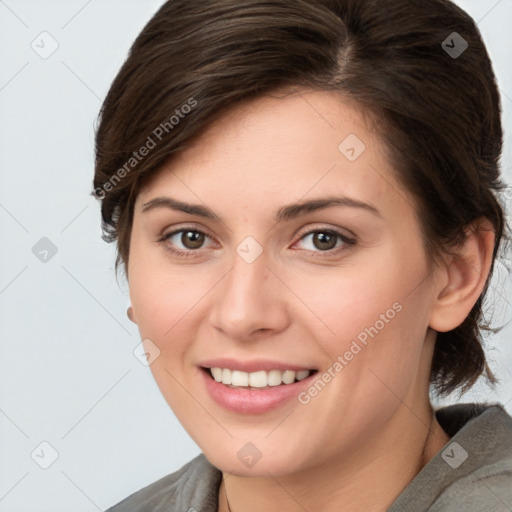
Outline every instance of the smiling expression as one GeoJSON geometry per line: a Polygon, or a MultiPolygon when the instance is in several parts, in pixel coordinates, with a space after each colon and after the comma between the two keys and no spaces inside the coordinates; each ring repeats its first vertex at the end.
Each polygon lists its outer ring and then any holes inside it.
{"type": "Polygon", "coordinates": [[[282,98],[263,96],[229,111],[188,147],[157,172],[139,194],[135,205],[128,271],[133,314],[143,339],[149,339],[160,351],[150,368],[165,399],[190,435],[216,467],[242,474],[284,474],[316,466],[334,457],[355,457],[357,450],[376,448],[377,434],[407,413],[401,405],[426,402],[433,339],[427,335],[436,279],[429,269],[413,199],[398,183],[384,156],[385,152],[377,136],[354,105],[332,92],[305,91],[282,98]],[[256,446],[262,458],[252,469],[242,465],[239,451],[249,442],[256,446]],[[277,385],[278,371],[303,371],[283,378],[295,383],[277,385]],[[254,373],[258,389],[248,389],[245,375],[254,373]],[[228,385],[230,377],[243,389],[228,385]]]}

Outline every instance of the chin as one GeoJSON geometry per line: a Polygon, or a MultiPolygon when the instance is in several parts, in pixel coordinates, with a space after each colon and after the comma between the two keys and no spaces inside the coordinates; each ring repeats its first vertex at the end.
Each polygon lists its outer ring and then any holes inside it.
{"type": "Polygon", "coordinates": [[[233,443],[228,442],[224,447],[215,446],[210,449],[200,445],[202,451],[211,464],[223,472],[241,477],[268,477],[270,473],[274,477],[280,477],[303,470],[305,463],[297,460],[296,447],[292,450],[293,453],[289,455],[283,452],[280,453],[276,447],[267,446],[267,448],[261,450],[255,449],[255,444],[235,442],[233,443]],[[265,452],[270,453],[265,456],[265,452]],[[289,464],[293,461],[293,465],[289,464]]]}

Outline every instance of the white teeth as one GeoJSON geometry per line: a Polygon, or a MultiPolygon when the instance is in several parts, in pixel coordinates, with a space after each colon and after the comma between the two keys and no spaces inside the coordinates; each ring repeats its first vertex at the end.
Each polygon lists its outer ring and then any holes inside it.
{"type": "Polygon", "coordinates": [[[211,371],[212,375],[217,382],[221,382],[222,380],[222,376],[223,372],[221,368],[211,368],[211,371]]]}
{"type": "Polygon", "coordinates": [[[296,372],[287,370],[288,371],[284,371],[282,377],[282,382],[285,384],[290,384],[294,382],[295,380],[295,376],[296,372]]]}
{"type": "Polygon", "coordinates": [[[232,372],[231,379],[231,383],[233,386],[242,387],[247,387],[249,384],[249,373],[235,370],[233,371],[232,372]]]}
{"type": "Polygon", "coordinates": [[[252,387],[259,387],[257,388],[266,387],[267,385],[267,373],[264,371],[261,371],[257,372],[253,372],[249,374],[248,375],[249,386],[252,387]]]}
{"type": "Polygon", "coordinates": [[[288,370],[282,371],[278,370],[250,372],[252,373],[215,367],[210,369],[211,375],[217,382],[221,382],[226,385],[231,385],[237,387],[241,387],[264,388],[268,386],[278,386],[282,384],[293,384],[296,380],[300,381],[308,377],[312,373],[308,370],[302,370],[298,371],[288,370]]]}
{"type": "Polygon", "coordinates": [[[282,382],[282,372],[279,370],[271,370],[271,371],[267,373],[267,382],[269,386],[277,386],[281,384],[282,382]]]}
{"type": "Polygon", "coordinates": [[[303,370],[296,372],[296,378],[299,382],[300,381],[308,377],[310,374],[309,370],[303,370]]]}
{"type": "Polygon", "coordinates": [[[222,378],[221,380],[223,384],[225,384],[230,385],[232,382],[232,374],[231,370],[227,369],[222,369],[222,378]]]}

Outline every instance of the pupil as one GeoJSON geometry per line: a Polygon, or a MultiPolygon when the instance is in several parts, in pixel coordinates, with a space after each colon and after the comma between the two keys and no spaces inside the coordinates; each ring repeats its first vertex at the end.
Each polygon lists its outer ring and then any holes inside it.
{"type": "Polygon", "coordinates": [[[318,233],[317,235],[316,233],[314,240],[319,242],[319,246],[315,244],[319,249],[331,249],[335,247],[336,243],[336,238],[337,237],[332,234],[326,233],[318,233]],[[327,244],[327,246],[325,245],[321,245],[323,244],[327,244]]]}
{"type": "Polygon", "coordinates": [[[191,249],[198,248],[202,245],[203,241],[203,235],[195,231],[189,231],[182,234],[182,242],[186,247],[191,249]]]}

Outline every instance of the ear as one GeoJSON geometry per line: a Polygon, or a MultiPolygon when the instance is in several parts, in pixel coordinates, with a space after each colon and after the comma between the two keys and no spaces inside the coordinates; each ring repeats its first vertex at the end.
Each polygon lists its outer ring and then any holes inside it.
{"type": "Polygon", "coordinates": [[[136,322],[132,306],[129,306],[127,309],[127,315],[130,320],[134,323],[136,324],[138,322],[136,322]]]}
{"type": "Polygon", "coordinates": [[[437,296],[431,314],[429,326],[436,331],[445,332],[454,329],[463,323],[483,291],[491,267],[495,238],[493,226],[487,219],[477,219],[466,231],[466,239],[461,245],[455,248],[454,255],[450,256],[445,264],[439,270],[441,277],[436,292],[437,296]]]}

